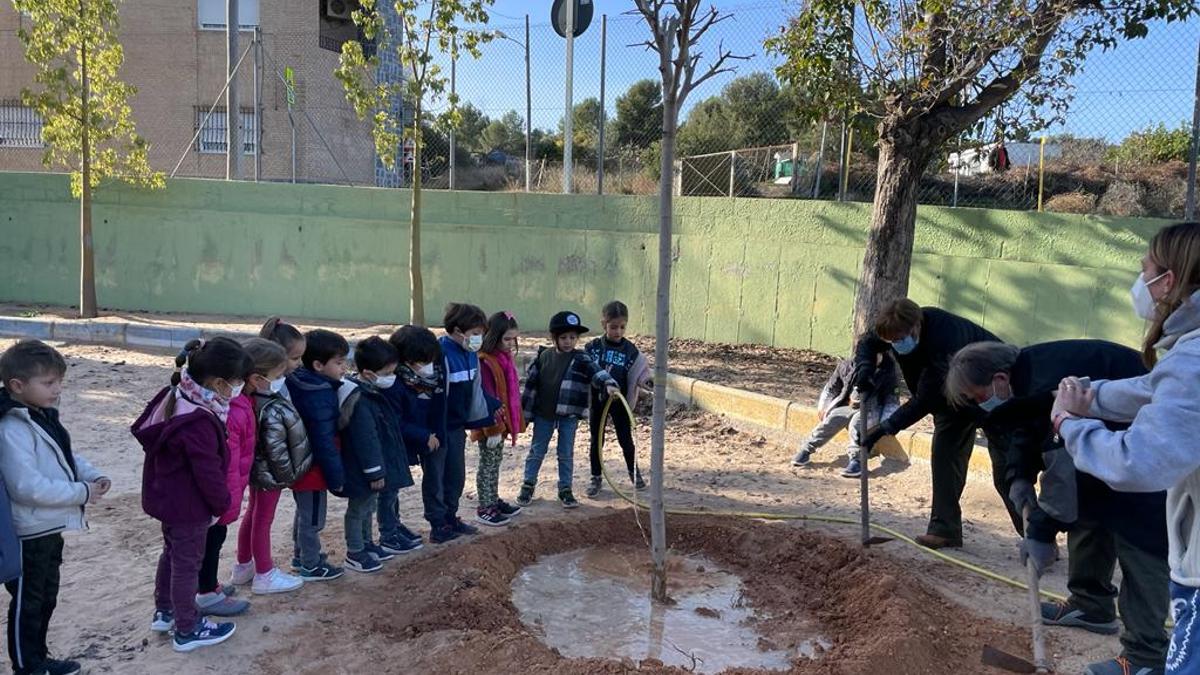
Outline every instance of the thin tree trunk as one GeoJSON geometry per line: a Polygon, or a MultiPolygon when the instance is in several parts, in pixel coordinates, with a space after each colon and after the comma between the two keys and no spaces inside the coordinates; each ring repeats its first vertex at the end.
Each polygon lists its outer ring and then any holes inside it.
{"type": "Polygon", "coordinates": [[[663,132],[661,146],[659,221],[659,270],[655,321],[656,325],[655,367],[651,439],[650,521],[651,526],[652,582],[652,600],[661,603],[668,603],[666,567],[666,526],[663,494],[664,482],[665,418],[667,400],[668,350],[670,335],[670,297],[672,258],[673,175],[677,118],[676,99],[668,94],[664,99],[663,132]]]}
{"type": "Polygon", "coordinates": [[[422,178],[421,157],[423,143],[421,138],[420,119],[421,113],[419,105],[415,111],[413,150],[413,174],[411,196],[410,229],[410,323],[425,326],[425,318],[423,296],[423,283],[421,269],[421,246],[420,242],[422,198],[421,189],[422,178]]]}
{"type": "Polygon", "coordinates": [[[894,141],[880,138],[876,189],[865,254],[856,297],[854,327],[855,336],[861,335],[871,326],[873,317],[881,306],[907,294],[912,257],[919,181],[929,158],[918,148],[898,144],[894,141]]]}
{"type": "MultiPolygon", "coordinates": [[[[94,318],[98,315],[95,283],[94,260],[94,247],[92,225],[92,209],[89,122],[90,124],[90,97],[88,69],[88,48],[85,42],[80,48],[81,82],[82,86],[81,101],[81,181],[80,235],[81,253],[80,280],[80,318],[94,318]]],[[[80,0],[79,9],[81,20],[85,11],[84,0],[80,0]]]]}

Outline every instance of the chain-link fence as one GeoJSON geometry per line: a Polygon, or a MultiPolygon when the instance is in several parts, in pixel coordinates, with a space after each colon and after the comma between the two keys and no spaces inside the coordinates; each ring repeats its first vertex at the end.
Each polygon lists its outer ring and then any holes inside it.
{"type": "MultiPolygon", "coordinates": [[[[933,163],[920,183],[919,201],[925,204],[1024,209],[1119,215],[1178,216],[1183,213],[1200,22],[1152,25],[1148,37],[1092,54],[1074,80],[1075,94],[1064,123],[1034,137],[1005,137],[993,132],[953,140],[933,163]]],[[[762,47],[798,10],[789,0],[750,1],[721,8],[728,17],[705,34],[701,47],[711,54],[721,45],[745,59],[734,62],[737,71],[710,79],[686,100],[678,135],[676,192],[685,195],[872,200],[875,186],[877,154],[870,120],[845,125],[838,110],[814,125],[796,115],[795,95],[774,76],[781,59],[762,47]]],[[[429,189],[562,191],[566,97],[565,43],[542,13],[528,17],[493,14],[480,59],[437,57],[461,103],[462,123],[454,133],[428,124],[420,169],[429,189]]],[[[244,138],[241,177],[267,180],[394,186],[407,185],[412,178],[411,152],[399,152],[400,165],[390,170],[378,163],[367,124],[356,119],[334,74],[342,41],[361,38],[351,22],[322,15],[321,21],[261,15],[261,49],[248,49],[237,80],[244,138]],[[258,114],[254,106],[256,64],[259,78],[258,114]]],[[[656,55],[643,46],[649,31],[638,15],[598,15],[576,41],[571,102],[574,191],[654,195],[660,180],[661,97],[656,55]]],[[[221,94],[227,57],[223,30],[157,30],[130,21],[121,33],[127,57],[122,74],[141,90],[133,104],[141,133],[151,142],[153,165],[179,176],[225,176],[225,108],[221,94]]],[[[0,73],[0,139],[9,129],[27,139],[30,121],[14,102],[33,76],[18,65],[8,80],[0,73]]],[[[0,143],[4,166],[27,168],[7,159],[29,143],[0,143]]],[[[394,59],[380,67],[378,78],[403,77],[394,59]]],[[[448,105],[445,98],[428,106],[431,119],[448,105]]],[[[16,34],[0,24],[0,48],[16,34]]],[[[254,33],[242,32],[243,49],[252,45],[254,33]]]]}

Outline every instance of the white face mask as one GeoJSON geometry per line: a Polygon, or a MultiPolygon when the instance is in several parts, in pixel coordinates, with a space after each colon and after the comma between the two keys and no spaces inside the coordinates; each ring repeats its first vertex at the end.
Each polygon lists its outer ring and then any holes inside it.
{"type": "Polygon", "coordinates": [[[387,389],[391,387],[395,384],[397,377],[395,374],[375,377],[374,385],[382,389],[387,389]]]}
{"type": "Polygon", "coordinates": [[[1144,279],[1144,274],[1140,272],[1131,289],[1132,304],[1138,316],[1145,320],[1150,321],[1155,318],[1156,303],[1149,289],[1150,285],[1163,278],[1167,274],[1165,272],[1148,281],[1144,279]]]}
{"type": "Polygon", "coordinates": [[[483,342],[483,335],[470,335],[465,342],[465,348],[471,352],[477,352],[481,349],[483,342]]]}
{"type": "Polygon", "coordinates": [[[236,398],[242,394],[245,385],[244,382],[232,387],[231,392],[229,397],[231,400],[236,398]]]}
{"type": "Polygon", "coordinates": [[[286,383],[286,377],[282,376],[276,379],[275,379],[270,382],[270,391],[277,394],[282,391],[286,383]]]}
{"type": "Polygon", "coordinates": [[[435,371],[433,363],[426,363],[416,370],[416,374],[424,378],[431,378],[435,375],[435,371]]]}

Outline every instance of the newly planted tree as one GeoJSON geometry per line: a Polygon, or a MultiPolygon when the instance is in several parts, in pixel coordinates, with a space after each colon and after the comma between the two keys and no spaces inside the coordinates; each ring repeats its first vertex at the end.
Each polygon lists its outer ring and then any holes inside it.
{"type": "Polygon", "coordinates": [[[118,14],[115,0],[13,0],[14,8],[28,17],[28,26],[17,31],[28,61],[36,67],[35,81],[39,88],[22,90],[22,101],[40,115],[43,122],[42,139],[47,148],[43,160],[46,166],[70,170],[72,194],[80,200],[80,316],[87,319],[97,316],[92,218],[92,195],[102,182],[110,178],[141,186],[160,188],[166,184],[162,174],[151,169],[147,160],[147,144],[136,132],[129,103],[136,90],[118,78],[124,52],[118,38],[118,14]]]}
{"type": "Polygon", "coordinates": [[[879,161],[874,205],[855,307],[855,331],[859,334],[879,305],[907,293],[912,256],[918,185],[922,174],[950,140],[990,119],[999,130],[1038,130],[1063,120],[1072,96],[1072,79],[1090,52],[1113,48],[1123,41],[1145,36],[1154,21],[1179,21],[1198,13],[1193,0],[848,0],[811,0],[767,47],[787,58],[777,75],[803,95],[800,106],[814,120],[832,110],[848,110],[851,117],[865,115],[877,120],[879,161]]]}
{"type": "Polygon", "coordinates": [[[668,346],[670,335],[670,290],[672,261],[673,171],[679,112],[689,94],[697,87],[719,74],[732,71],[729,60],[741,58],[719,45],[714,56],[706,61],[699,47],[699,40],[716,24],[730,15],[720,15],[714,7],[701,11],[702,0],[636,0],[636,11],[648,25],[651,37],[643,44],[658,55],[662,85],[661,168],[659,215],[659,270],[657,291],[655,367],[651,443],[651,485],[650,490],[652,571],[652,598],[657,602],[667,602],[665,505],[663,500],[666,392],[668,368],[668,346]]]}
{"type": "Polygon", "coordinates": [[[430,121],[442,128],[456,128],[461,118],[456,95],[446,93],[448,80],[437,59],[455,59],[464,52],[478,59],[479,47],[493,37],[492,32],[469,29],[465,26],[486,24],[488,17],[486,10],[493,0],[360,0],[360,9],[353,12],[353,19],[367,40],[375,42],[379,48],[371,57],[366,56],[361,43],[353,40],[344,43],[336,75],[343,84],[347,99],[361,119],[370,118],[376,151],[382,162],[390,168],[395,167],[402,139],[412,144],[409,265],[410,273],[410,322],[421,325],[425,323],[424,299],[421,263],[422,154],[424,147],[422,125],[430,121]],[[393,82],[379,82],[373,77],[380,64],[380,53],[392,52],[403,73],[402,80],[393,82]],[[444,97],[449,105],[436,115],[429,114],[444,97]],[[393,22],[379,6],[383,2],[390,2],[393,22]]]}

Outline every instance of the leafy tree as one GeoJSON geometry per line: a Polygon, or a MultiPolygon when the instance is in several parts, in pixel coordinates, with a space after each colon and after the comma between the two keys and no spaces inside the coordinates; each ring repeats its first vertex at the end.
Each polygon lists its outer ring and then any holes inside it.
{"type": "Polygon", "coordinates": [[[786,144],[796,140],[801,133],[809,133],[813,125],[810,121],[797,119],[792,93],[781,89],[770,73],[758,72],[736,78],[728,83],[719,95],[704,100],[693,107],[679,133],[679,150],[683,156],[746,148],[786,144]]]}
{"type": "Polygon", "coordinates": [[[524,132],[524,120],[518,113],[510,110],[499,119],[491,122],[483,132],[481,151],[486,152],[497,149],[514,156],[523,156],[525,143],[524,132]]]}
{"type": "Polygon", "coordinates": [[[134,185],[155,188],[166,186],[163,174],[151,170],[147,158],[148,144],[137,134],[128,102],[137,90],[119,79],[118,72],[123,62],[123,50],[118,38],[119,23],[115,0],[14,0],[14,8],[28,17],[30,26],[17,31],[28,61],[35,66],[37,90],[23,89],[22,101],[37,112],[43,120],[42,138],[47,147],[43,160],[47,166],[64,167],[71,172],[71,191],[80,201],[80,317],[97,317],[92,218],[92,193],[105,179],[114,178],[134,185]]]}
{"type": "Polygon", "coordinates": [[[622,96],[618,97],[615,105],[616,113],[613,136],[617,145],[646,148],[659,139],[661,133],[662,111],[662,84],[647,78],[634,83],[622,96]]]}
{"type": "Polygon", "coordinates": [[[718,95],[704,100],[696,104],[689,113],[686,121],[681,125],[678,134],[677,145],[680,156],[686,156],[725,151],[736,148],[737,141],[733,136],[733,127],[729,119],[729,112],[723,100],[718,95]]]}
{"type": "Polygon", "coordinates": [[[413,163],[410,216],[410,322],[425,324],[420,242],[424,135],[421,128],[427,111],[445,95],[449,104],[447,110],[435,118],[439,126],[455,128],[463,121],[456,95],[446,95],[447,78],[434,57],[439,53],[453,59],[463,51],[477,59],[480,55],[480,46],[492,38],[494,33],[463,28],[488,22],[487,8],[493,0],[391,0],[390,8],[377,9],[377,4],[388,0],[359,0],[360,8],[353,13],[353,20],[368,40],[378,42],[379,48],[370,58],[365,55],[360,41],[351,40],[344,43],[336,75],[343,84],[347,99],[361,120],[370,117],[377,154],[386,166],[394,167],[401,138],[413,141],[413,163]],[[377,72],[380,52],[393,50],[404,73],[401,82],[375,82],[372,74],[377,72]],[[404,118],[392,111],[407,107],[412,109],[410,126],[406,127],[404,118]],[[406,101],[409,106],[392,106],[396,100],[406,101]]]}
{"type": "Polygon", "coordinates": [[[1187,161],[1191,138],[1191,125],[1185,122],[1175,129],[1169,129],[1162,123],[1131,134],[1123,140],[1119,146],[1112,148],[1108,154],[1109,161],[1119,162],[1123,164],[1157,164],[1172,161],[1187,161]]]}
{"type": "MultiPolygon", "coordinates": [[[[598,151],[601,119],[601,106],[598,98],[589,97],[574,105],[572,116],[574,141],[573,156],[576,161],[590,161],[594,160],[598,151]]],[[[558,135],[561,142],[565,126],[564,120],[560,120],[558,127],[558,135]]]]}
{"type": "Polygon", "coordinates": [[[1182,20],[1197,14],[1195,0],[1002,0],[995,2],[954,2],[950,0],[816,0],[805,4],[779,35],[767,41],[767,48],[787,58],[777,71],[781,80],[803,93],[801,110],[814,120],[827,116],[829,110],[845,110],[877,119],[879,163],[872,218],[855,306],[855,333],[862,332],[879,305],[907,293],[912,254],[918,186],[923,171],[943,152],[945,144],[990,116],[1000,129],[1042,128],[1062,119],[1072,96],[1071,80],[1091,50],[1115,48],[1122,40],[1145,36],[1153,19],[1182,20]]]}
{"type": "Polygon", "coordinates": [[[484,113],[471,103],[466,103],[459,108],[459,121],[456,131],[456,143],[469,152],[485,152],[491,148],[483,147],[487,144],[483,139],[484,130],[493,122],[484,113]]]}

